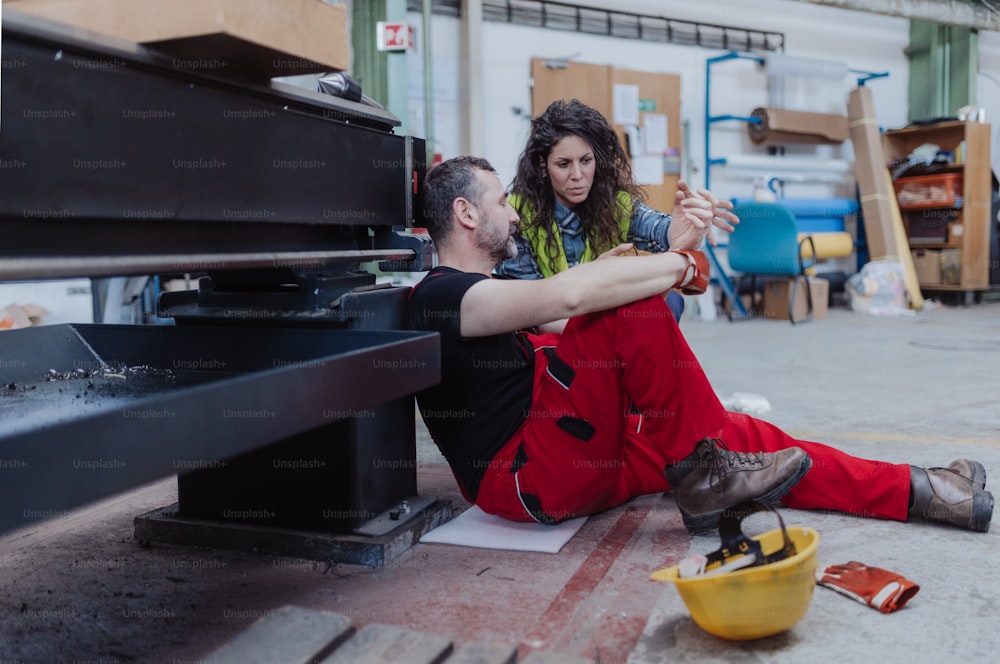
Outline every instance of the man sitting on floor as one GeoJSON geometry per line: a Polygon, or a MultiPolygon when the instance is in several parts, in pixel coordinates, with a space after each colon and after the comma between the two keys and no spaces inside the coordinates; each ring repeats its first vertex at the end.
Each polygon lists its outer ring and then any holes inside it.
{"type": "Polygon", "coordinates": [[[714,226],[732,230],[731,203],[717,201],[707,190],[679,192],[673,222],[691,226],[691,245],[648,256],[622,257],[626,244],[595,260],[541,280],[515,280],[492,277],[493,268],[516,251],[513,235],[519,219],[490,163],[480,158],[460,157],[443,162],[428,173],[425,186],[425,223],[438,251],[439,262],[411,292],[408,318],[413,329],[439,331],[442,342],[442,383],[417,395],[427,428],[450,465],[464,496],[487,512],[514,520],[550,523],[606,510],[639,495],[672,490],[684,523],[693,534],[715,529],[722,511],[746,500],[779,501],[793,508],[831,510],[897,520],[919,517],[982,532],[990,528],[993,495],[985,489],[985,471],[979,462],[960,460],[945,468],[926,469],[858,458],[821,443],[797,440],[767,422],[724,409],[661,296],[672,287],[698,293],[707,287],[708,263],[697,248],[714,226]]]}

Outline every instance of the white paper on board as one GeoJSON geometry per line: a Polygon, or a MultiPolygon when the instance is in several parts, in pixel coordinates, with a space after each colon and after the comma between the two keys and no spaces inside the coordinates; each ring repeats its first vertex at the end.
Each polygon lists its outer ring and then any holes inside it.
{"type": "Polygon", "coordinates": [[[651,155],[664,155],[668,146],[668,117],[663,114],[646,113],[643,117],[643,127],[644,149],[645,153],[651,155]]]}
{"type": "Polygon", "coordinates": [[[620,84],[613,84],[613,122],[617,124],[628,125],[639,125],[639,87],[636,85],[620,84]]]}
{"type": "Polygon", "coordinates": [[[643,155],[632,158],[632,170],[638,184],[643,185],[663,185],[663,158],[659,155],[643,155]]]}

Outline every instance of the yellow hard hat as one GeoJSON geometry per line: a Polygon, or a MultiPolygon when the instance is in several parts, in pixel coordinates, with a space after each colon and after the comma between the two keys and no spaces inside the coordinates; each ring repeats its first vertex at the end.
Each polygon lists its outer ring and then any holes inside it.
{"type": "Polygon", "coordinates": [[[673,582],[696,624],[709,633],[725,639],[746,640],[766,637],[788,630],[806,614],[814,592],[819,536],[814,529],[802,527],[786,528],[780,514],[768,506],[758,502],[748,502],[724,511],[719,526],[722,547],[708,556],[702,569],[692,576],[681,576],[680,564],[654,572],[652,580],[673,582]],[[780,527],[749,539],[743,532],[741,522],[747,515],[763,510],[772,511],[777,517],[780,527]]]}

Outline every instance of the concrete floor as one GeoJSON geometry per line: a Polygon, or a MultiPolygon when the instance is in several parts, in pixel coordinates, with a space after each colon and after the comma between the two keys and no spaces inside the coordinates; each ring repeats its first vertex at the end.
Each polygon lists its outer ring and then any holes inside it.
{"type": "MultiPolygon", "coordinates": [[[[783,510],[787,524],[814,527],[820,534],[820,561],[828,564],[855,560],[897,571],[922,586],[906,609],[887,616],[818,587],[806,617],[786,634],[752,642],[727,642],[706,634],[693,623],[673,586],[649,581],[648,574],[690,553],[717,548],[714,537],[688,537],[670,494],[647,496],[590,519],[559,554],[518,553],[418,544],[387,568],[377,569],[158,544],[143,548],[132,538],[133,517],[176,500],[175,481],[167,479],[0,538],[0,662],[181,662],[198,660],[260,617],[286,603],[339,611],[359,625],[385,623],[441,634],[459,642],[492,639],[518,644],[521,653],[539,650],[578,655],[603,664],[704,661],[775,662],[885,662],[995,661],[1000,644],[996,623],[1000,578],[986,566],[989,557],[999,549],[1000,525],[985,535],[933,524],[881,522],[836,514],[783,510]]],[[[991,478],[1000,476],[1000,302],[959,308],[936,307],[907,318],[873,318],[833,307],[827,319],[796,326],[769,320],[704,322],[687,315],[682,326],[721,396],[748,393],[765,397],[773,409],[765,417],[800,437],[827,442],[862,456],[921,465],[944,465],[961,456],[981,460],[991,478]]],[[[451,500],[456,512],[466,507],[442,459],[421,434],[418,477],[421,494],[451,500]]]]}

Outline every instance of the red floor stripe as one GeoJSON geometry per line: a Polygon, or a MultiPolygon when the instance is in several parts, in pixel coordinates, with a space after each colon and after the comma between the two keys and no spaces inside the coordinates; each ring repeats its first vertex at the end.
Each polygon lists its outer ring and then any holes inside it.
{"type": "Polygon", "coordinates": [[[648,511],[629,507],[622,515],[611,530],[584,561],[538,620],[522,646],[533,643],[542,642],[549,646],[568,625],[572,616],[578,605],[590,595],[604,577],[647,515],[648,511]]]}

